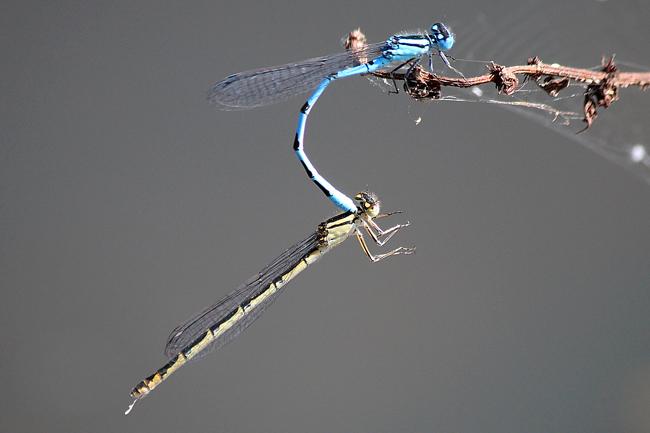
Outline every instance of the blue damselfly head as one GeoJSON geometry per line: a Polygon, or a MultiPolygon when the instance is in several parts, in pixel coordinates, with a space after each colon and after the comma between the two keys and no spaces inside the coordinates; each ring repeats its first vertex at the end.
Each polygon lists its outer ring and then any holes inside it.
{"type": "Polygon", "coordinates": [[[448,50],[452,48],[455,41],[453,33],[442,23],[438,22],[439,23],[434,23],[431,27],[431,36],[433,40],[436,44],[440,50],[444,51],[448,50]]]}

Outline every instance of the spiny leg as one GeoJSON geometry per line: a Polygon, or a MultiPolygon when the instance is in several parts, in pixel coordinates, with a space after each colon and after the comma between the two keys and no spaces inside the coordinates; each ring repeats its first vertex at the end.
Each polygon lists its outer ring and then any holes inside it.
{"type": "Polygon", "coordinates": [[[407,71],[404,75],[404,82],[407,83],[407,79],[410,75],[415,66],[420,62],[421,58],[412,58],[402,63],[398,66],[390,71],[390,75],[395,89],[394,91],[389,90],[388,93],[398,94],[399,90],[397,86],[396,81],[393,74],[404,66],[411,62],[413,62],[409,67],[407,71]]]}
{"type": "Polygon", "coordinates": [[[412,254],[415,252],[415,248],[410,248],[400,247],[393,250],[387,253],[378,255],[372,255],[369,250],[361,232],[357,229],[355,229],[355,233],[364,252],[371,262],[375,263],[387,257],[394,255],[408,254],[412,254]]]}
{"type": "MultiPolygon", "coordinates": [[[[438,49],[438,53],[441,58],[447,67],[453,71],[461,77],[466,81],[467,81],[467,79],[464,75],[464,74],[459,71],[451,65],[447,57],[442,51],[442,50],[438,49]]],[[[431,57],[430,58],[430,64],[431,72],[433,75],[433,63],[431,57]]]]}
{"type": "Polygon", "coordinates": [[[394,234],[400,229],[404,227],[407,227],[411,224],[408,222],[405,224],[397,225],[388,229],[384,230],[379,227],[372,219],[368,218],[368,219],[363,221],[363,225],[365,229],[369,234],[373,240],[378,246],[382,246],[391,239],[394,234]],[[376,235],[370,228],[372,227],[376,231],[376,235]],[[379,238],[385,237],[387,238],[380,240],[379,238]]]}

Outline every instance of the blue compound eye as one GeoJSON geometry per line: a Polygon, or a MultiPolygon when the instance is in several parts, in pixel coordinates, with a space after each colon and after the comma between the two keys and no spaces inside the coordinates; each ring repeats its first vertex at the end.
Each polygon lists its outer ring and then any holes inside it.
{"type": "Polygon", "coordinates": [[[454,43],[454,37],[452,33],[447,28],[443,23],[434,23],[431,27],[431,35],[434,41],[438,46],[441,50],[445,51],[451,49],[454,43]]]}

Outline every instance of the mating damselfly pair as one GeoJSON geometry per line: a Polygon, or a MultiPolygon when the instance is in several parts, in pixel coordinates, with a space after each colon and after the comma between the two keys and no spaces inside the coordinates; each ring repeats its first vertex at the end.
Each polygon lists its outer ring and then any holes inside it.
{"type": "MultiPolygon", "coordinates": [[[[438,23],[433,26],[430,34],[424,33],[396,35],[386,41],[335,55],[316,58],[301,62],[231,75],[213,87],[207,96],[214,104],[233,110],[252,108],[280,102],[309,91],[314,91],[300,111],[294,149],[309,176],[336,205],[343,209],[344,213],[334,219],[333,226],[328,225],[333,221],[322,223],[318,231],[287,251],[256,276],[264,277],[266,281],[251,280],[219,302],[175,330],[168,340],[166,352],[170,362],[134,388],[132,395],[137,401],[148,393],[172,372],[189,360],[212,352],[231,340],[260,315],[268,305],[276,299],[287,282],[325,252],[348,236],[362,226],[365,217],[372,217],[359,203],[337,190],[317,172],[304,151],[304,138],[306,122],[311,109],[327,86],[336,79],[354,75],[370,73],[383,69],[392,72],[402,69],[407,77],[425,55],[429,55],[429,68],[432,72],[432,55],[438,54],[451,69],[444,51],[452,48],[454,37],[443,24],[438,23]],[[334,231],[332,236],[322,234],[339,225],[343,231],[334,231]]],[[[386,255],[411,253],[406,249],[399,249],[386,255]]],[[[635,157],[640,161],[645,157],[643,153],[635,157]]],[[[393,233],[400,227],[396,227],[387,231],[393,233]]],[[[368,247],[362,242],[365,252],[368,247]]]]}
{"type": "Polygon", "coordinates": [[[408,222],[383,231],[373,220],[396,213],[379,214],[379,201],[371,194],[364,192],[357,194],[354,200],[337,190],[317,172],[304,151],[304,133],[308,114],[329,83],[339,78],[368,73],[392,66],[393,72],[406,66],[410,72],[425,55],[429,55],[429,68],[433,69],[432,56],[437,53],[448,67],[452,68],[443,52],[453,47],[454,37],[444,24],[436,23],[431,28],[431,33],[401,34],[393,36],[386,41],[342,53],[276,67],[245,72],[230,76],[215,85],[208,95],[210,101],[227,109],[244,109],[273,104],[315,89],[315,91],[301,109],[294,145],[294,149],[310,178],[344,212],[321,223],[317,231],[287,250],[251,279],[219,301],[175,329],[168,339],[165,350],[169,362],[134,387],[131,393],[135,400],[126,412],[130,412],[135,403],[147,395],[173,372],[189,361],[213,352],[229,342],[256,320],[280,294],[288,282],[327,252],[353,234],[357,236],[364,252],[373,263],[393,255],[412,254],[415,249],[401,247],[377,256],[371,254],[362,236],[361,229],[365,230],[378,246],[383,246],[400,228],[408,226],[408,222]]]}

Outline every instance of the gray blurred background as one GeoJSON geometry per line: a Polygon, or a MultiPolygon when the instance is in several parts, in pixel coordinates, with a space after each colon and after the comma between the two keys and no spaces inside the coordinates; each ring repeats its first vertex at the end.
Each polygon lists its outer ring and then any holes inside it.
{"type": "MultiPolygon", "coordinates": [[[[177,325],[226,294],[338,211],[307,178],[291,149],[298,111],[307,96],[266,108],[236,112],[216,111],[203,97],[212,84],[233,73],[340,51],[339,39],[359,26],[373,43],[403,29],[427,28],[435,21],[447,21],[458,34],[453,56],[519,63],[545,49],[543,60],[579,67],[597,66],[603,54],[650,66],[646,2],[537,2],[525,12],[514,2],[268,2],[242,0],[237,2],[5,2],[0,15],[1,45],[0,252],[2,356],[0,430],[8,432],[314,431],[559,432],[650,432],[650,184],[552,130],[489,104],[415,103],[403,95],[389,95],[362,77],[347,78],[329,87],[310,116],[305,147],[322,174],[349,195],[367,187],[383,198],[383,209],[404,211],[381,225],[411,221],[388,245],[417,246],[417,255],[370,264],[354,240],[348,241],[295,279],[265,315],[235,341],[213,355],[181,369],[124,417],[131,388],[166,362],[162,352],[168,334],[177,325]],[[530,29],[531,49],[509,50],[509,43],[524,40],[507,32],[512,27],[530,29]],[[490,37],[468,37],[478,28],[490,28],[490,37]]],[[[614,106],[600,115],[632,129],[614,106]]]]}

